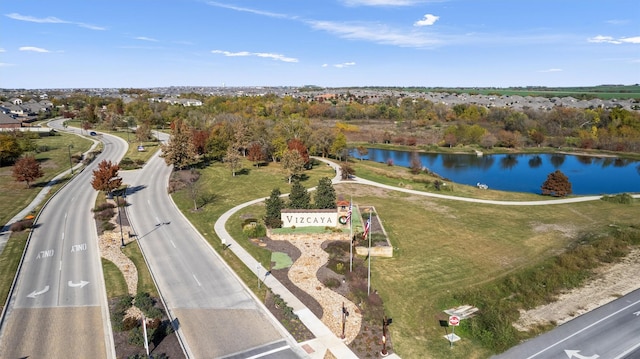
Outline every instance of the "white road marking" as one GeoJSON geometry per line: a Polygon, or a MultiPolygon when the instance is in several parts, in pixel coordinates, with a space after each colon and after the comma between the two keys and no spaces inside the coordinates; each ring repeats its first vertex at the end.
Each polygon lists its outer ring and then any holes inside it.
{"type": "Polygon", "coordinates": [[[171,239],[170,241],[174,248],[177,248],[175,244],[171,239]]]}
{"type": "Polygon", "coordinates": [[[255,359],[263,357],[289,348],[291,347],[288,345],[285,346],[273,349],[269,351],[252,356],[247,358],[248,359],[255,359]]]}
{"type": "Polygon", "coordinates": [[[196,283],[197,281],[198,286],[201,286],[201,284],[196,277],[195,274],[192,274],[194,279],[195,279],[196,283]]]}
{"type": "Polygon", "coordinates": [[[639,343],[634,346],[630,348],[618,356],[613,359],[621,359],[623,358],[630,353],[639,347],[640,347],[640,343],[639,343]]]}
{"type": "Polygon", "coordinates": [[[635,301],[637,302],[632,303],[613,313],[585,327],[580,330],[553,344],[530,356],[525,359],[530,359],[535,357],[553,347],[567,340],[596,325],[625,310],[639,303],[640,301],[635,301]]]}

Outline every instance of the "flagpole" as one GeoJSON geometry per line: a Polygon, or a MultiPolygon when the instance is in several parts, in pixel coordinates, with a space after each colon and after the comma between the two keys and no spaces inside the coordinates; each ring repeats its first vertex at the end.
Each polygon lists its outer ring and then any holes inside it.
{"type": "Polygon", "coordinates": [[[352,252],[353,246],[353,236],[352,219],[353,215],[352,206],[352,196],[350,199],[350,206],[349,211],[350,209],[351,213],[349,220],[350,230],[349,240],[350,244],[350,264],[349,271],[352,272],[352,260],[353,256],[352,252]]]}
{"type": "Polygon", "coordinates": [[[368,222],[369,226],[368,235],[368,271],[367,292],[369,296],[370,294],[370,286],[371,266],[371,256],[370,252],[371,248],[371,227],[370,229],[371,223],[371,213],[369,213],[369,217],[368,222]]]}

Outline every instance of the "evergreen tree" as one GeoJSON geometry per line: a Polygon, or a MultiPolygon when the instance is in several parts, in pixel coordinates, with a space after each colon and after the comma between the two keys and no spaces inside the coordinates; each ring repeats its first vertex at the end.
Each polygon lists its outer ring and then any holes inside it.
{"type": "Polygon", "coordinates": [[[317,188],[314,197],[315,207],[319,209],[335,209],[337,205],[336,204],[336,194],[330,179],[326,177],[324,177],[319,180],[317,188]]]}
{"type": "Polygon", "coordinates": [[[280,196],[282,194],[278,188],[274,188],[271,193],[270,197],[265,200],[266,214],[264,220],[266,226],[270,228],[279,228],[282,226],[281,215],[281,211],[284,206],[284,202],[280,196]]]}
{"type": "Polygon", "coordinates": [[[543,184],[541,188],[543,195],[549,195],[557,197],[563,197],[568,195],[572,193],[572,186],[568,179],[566,175],[559,170],[558,170],[548,175],[547,180],[543,184]]]}
{"type": "Polygon", "coordinates": [[[295,180],[293,184],[289,196],[289,208],[296,209],[310,209],[310,195],[307,191],[305,187],[301,184],[299,180],[295,180]]]}

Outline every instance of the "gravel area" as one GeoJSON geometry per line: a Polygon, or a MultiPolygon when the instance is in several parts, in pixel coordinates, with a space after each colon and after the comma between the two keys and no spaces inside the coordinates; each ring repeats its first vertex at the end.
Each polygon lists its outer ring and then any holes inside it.
{"type": "Polygon", "coordinates": [[[342,234],[337,239],[335,235],[324,235],[315,234],[311,235],[281,236],[271,235],[272,242],[285,241],[294,246],[300,254],[298,258],[291,258],[294,262],[288,271],[288,278],[293,284],[312,297],[322,308],[321,320],[331,331],[339,337],[342,335],[342,309],[344,305],[349,314],[346,321],[344,333],[345,337],[345,342],[349,343],[354,340],[360,331],[362,318],[359,308],[342,295],[327,287],[319,280],[317,275],[328,261],[330,255],[322,249],[322,243],[328,240],[344,239],[342,234]]]}

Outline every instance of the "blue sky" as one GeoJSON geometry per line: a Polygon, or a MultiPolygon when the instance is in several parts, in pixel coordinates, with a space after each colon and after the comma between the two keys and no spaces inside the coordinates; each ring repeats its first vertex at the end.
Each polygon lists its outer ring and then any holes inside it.
{"type": "Polygon", "coordinates": [[[176,86],[289,86],[316,85],[330,87],[365,86],[468,86],[491,87],[528,86],[586,86],[602,84],[640,84],[640,1],[634,0],[325,0],[228,0],[210,1],[188,0],[114,0],[68,1],[16,0],[3,2],[0,12],[0,88],[141,87],[176,86]]]}

